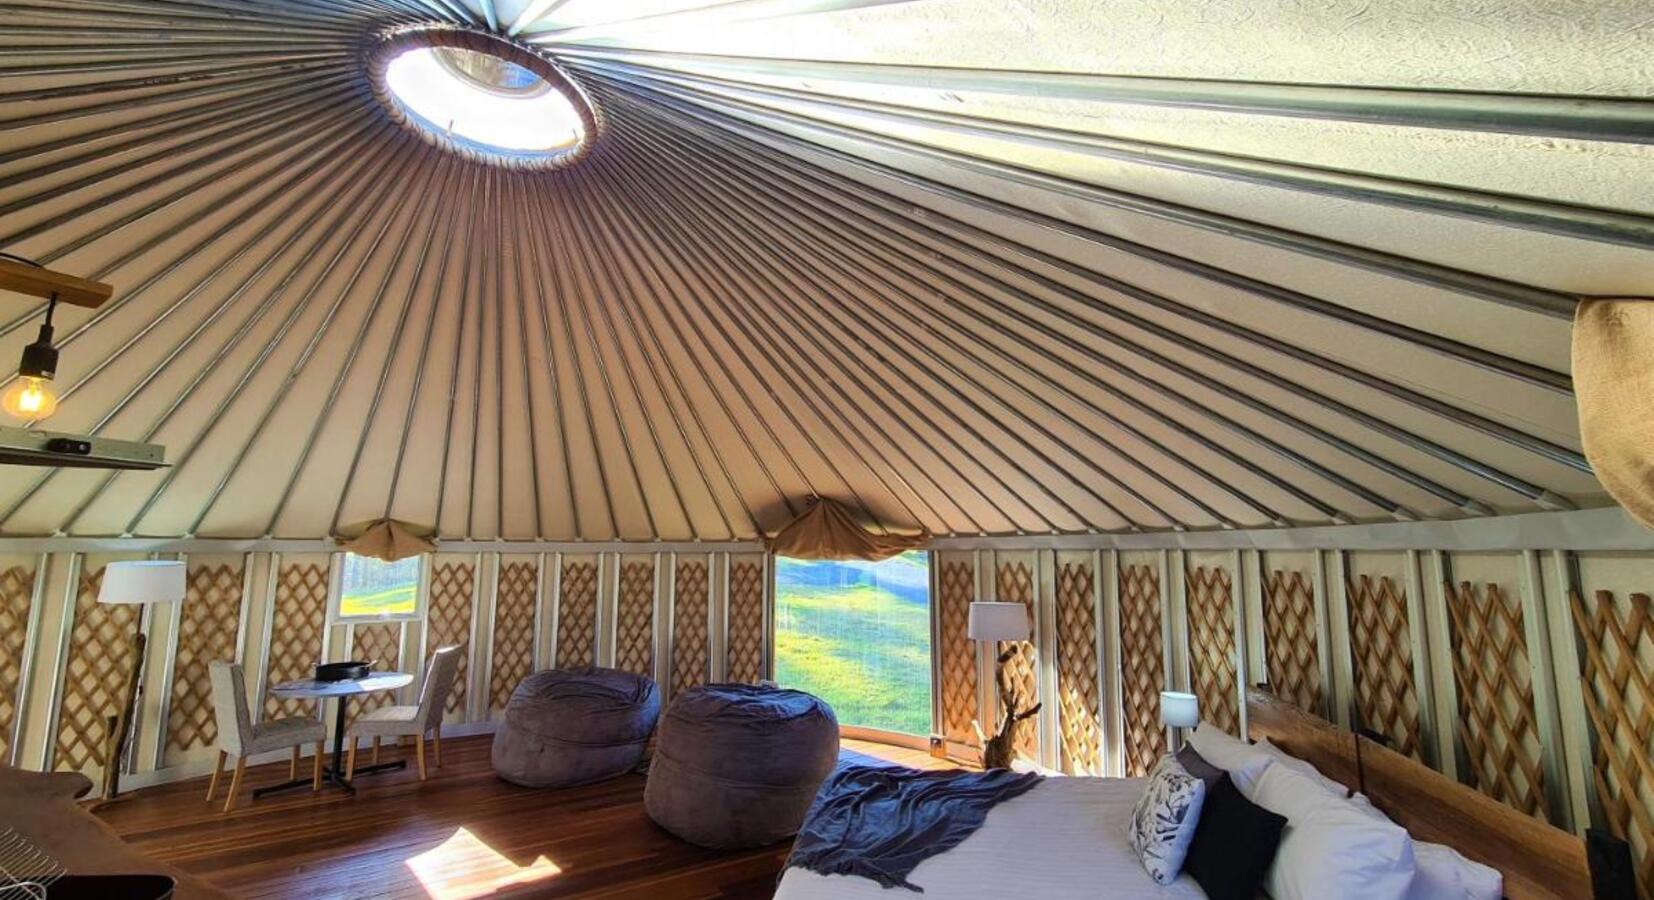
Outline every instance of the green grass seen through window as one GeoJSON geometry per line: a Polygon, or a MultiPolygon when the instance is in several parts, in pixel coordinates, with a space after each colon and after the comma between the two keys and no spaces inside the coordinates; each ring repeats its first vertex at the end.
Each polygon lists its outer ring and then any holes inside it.
{"type": "Polygon", "coordinates": [[[339,614],[341,618],[414,615],[417,609],[420,559],[413,557],[389,563],[347,553],[343,569],[339,614]]]}
{"type": "Polygon", "coordinates": [[[776,678],[780,684],[817,694],[833,707],[841,723],[917,735],[929,735],[932,727],[928,556],[920,551],[880,562],[776,560],[776,678]]]}

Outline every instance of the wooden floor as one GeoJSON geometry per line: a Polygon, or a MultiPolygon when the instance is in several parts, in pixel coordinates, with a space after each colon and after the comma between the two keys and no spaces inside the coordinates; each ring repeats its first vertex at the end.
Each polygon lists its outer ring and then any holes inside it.
{"type": "MultiPolygon", "coordinates": [[[[144,851],[202,877],[240,898],[360,898],[399,897],[459,900],[472,897],[643,898],[669,900],[770,898],[789,846],[730,853],[703,850],[681,842],[651,822],[642,807],[643,776],[631,775],[595,785],[559,791],[518,788],[494,777],[489,760],[489,736],[444,740],[444,767],[422,785],[410,769],[360,778],[355,798],[331,789],[317,795],[304,790],[249,801],[249,789],[287,779],[286,763],[249,768],[240,806],[227,815],[205,802],[206,778],[143,789],[98,813],[124,837],[144,851]]],[[[844,749],[915,767],[938,768],[938,762],[919,751],[846,740],[844,749]]]]}

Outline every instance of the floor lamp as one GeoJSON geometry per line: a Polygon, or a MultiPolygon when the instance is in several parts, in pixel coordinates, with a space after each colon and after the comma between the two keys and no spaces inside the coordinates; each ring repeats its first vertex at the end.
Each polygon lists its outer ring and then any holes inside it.
{"type": "MultiPolygon", "coordinates": [[[[1011,767],[1015,729],[1018,723],[1037,714],[1042,704],[1037,704],[1026,710],[1017,709],[1020,699],[1005,677],[1005,665],[1016,651],[1013,646],[999,653],[996,660],[995,679],[1002,712],[999,725],[992,738],[984,734],[979,722],[973,723],[983,747],[983,767],[987,769],[1011,767]]],[[[998,643],[1028,641],[1032,635],[1027,606],[1021,603],[1009,602],[973,602],[970,606],[967,632],[969,638],[978,641],[992,641],[998,643]]]]}
{"type": "MultiPolygon", "coordinates": [[[[138,605],[180,602],[184,599],[186,582],[185,562],[173,560],[128,560],[109,563],[105,569],[98,597],[99,604],[138,605]]],[[[123,704],[117,715],[107,717],[102,802],[113,801],[119,794],[119,775],[141,688],[146,642],[140,614],[134,630],[131,667],[125,685],[123,704]]]]}

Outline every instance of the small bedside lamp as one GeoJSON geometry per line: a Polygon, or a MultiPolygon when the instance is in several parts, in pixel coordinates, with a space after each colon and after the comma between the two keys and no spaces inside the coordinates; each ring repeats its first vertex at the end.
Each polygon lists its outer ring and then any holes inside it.
{"type": "Polygon", "coordinates": [[[1199,720],[1198,698],[1193,694],[1174,691],[1161,691],[1160,719],[1163,725],[1173,728],[1177,746],[1171,749],[1181,749],[1182,740],[1181,729],[1197,727],[1199,720]]]}
{"type": "MultiPolygon", "coordinates": [[[[181,602],[186,594],[185,562],[173,560],[127,560],[108,563],[105,569],[98,597],[99,604],[136,605],[181,602]]],[[[102,801],[114,800],[119,794],[119,772],[140,691],[146,644],[140,619],[134,635],[132,665],[126,685],[123,706],[118,715],[107,718],[108,732],[106,737],[102,801]]]]}
{"type": "MultiPolygon", "coordinates": [[[[1016,724],[1038,713],[1041,703],[1025,711],[1018,711],[1019,698],[1005,679],[1005,665],[1016,651],[1009,647],[997,655],[994,679],[1004,716],[992,738],[985,736],[978,722],[974,724],[983,747],[983,768],[1010,768],[1013,740],[1016,724]]],[[[1028,608],[1020,602],[974,602],[970,606],[967,631],[969,639],[999,643],[1027,641],[1032,636],[1028,608]]]]}

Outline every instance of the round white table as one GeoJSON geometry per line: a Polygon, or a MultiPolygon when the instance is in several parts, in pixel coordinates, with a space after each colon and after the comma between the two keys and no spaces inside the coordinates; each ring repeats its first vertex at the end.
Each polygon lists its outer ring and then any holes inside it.
{"type": "MultiPolygon", "coordinates": [[[[284,699],[333,699],[336,705],[332,764],[324,774],[328,782],[350,793],[354,793],[354,788],[343,772],[343,747],[346,729],[345,717],[346,701],[349,697],[379,691],[399,689],[413,683],[414,675],[398,672],[376,672],[359,679],[324,681],[312,679],[286,682],[269,687],[269,695],[284,699]]],[[[311,784],[311,779],[299,779],[254,790],[254,797],[311,784]]],[[[392,762],[357,768],[354,776],[405,768],[405,759],[392,762]]]]}

